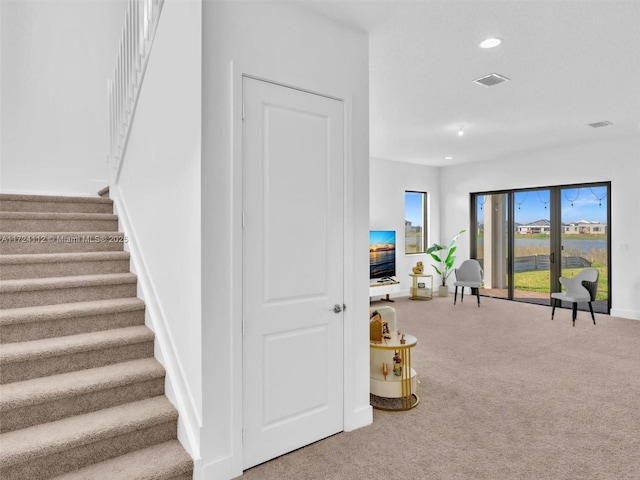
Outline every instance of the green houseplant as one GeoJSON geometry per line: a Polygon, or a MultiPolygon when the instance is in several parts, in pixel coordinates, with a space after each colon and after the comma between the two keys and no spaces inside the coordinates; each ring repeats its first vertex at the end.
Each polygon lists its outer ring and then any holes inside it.
{"type": "Polygon", "coordinates": [[[454,263],[456,258],[454,254],[457,249],[454,242],[467,230],[463,229],[455,235],[448,245],[434,244],[430,247],[426,251],[432,258],[437,263],[432,265],[435,270],[441,277],[441,282],[439,290],[439,296],[448,296],[448,289],[446,282],[453,270],[454,263]]]}

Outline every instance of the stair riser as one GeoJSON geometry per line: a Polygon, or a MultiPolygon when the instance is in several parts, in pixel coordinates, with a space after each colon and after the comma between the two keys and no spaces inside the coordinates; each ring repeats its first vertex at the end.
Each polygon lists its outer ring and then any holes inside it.
{"type": "Polygon", "coordinates": [[[153,341],[116,346],[110,348],[106,348],[55,356],[44,356],[17,362],[2,364],[0,370],[0,383],[8,383],[64,373],[85,369],[100,367],[130,360],[152,357],[154,353],[154,346],[153,341]]]}
{"type": "Polygon", "coordinates": [[[112,251],[123,251],[124,245],[122,239],[124,234],[120,232],[110,234],[112,241],[101,241],[99,242],[89,241],[94,239],[95,235],[91,235],[92,232],[86,235],[81,234],[77,235],[65,233],[57,234],[49,234],[37,232],[34,237],[30,237],[27,231],[22,236],[19,232],[15,234],[0,234],[0,253],[5,255],[28,254],[67,253],[103,252],[112,251]],[[8,237],[5,243],[1,241],[2,236],[8,237]]]}
{"type": "Polygon", "coordinates": [[[110,299],[131,297],[135,297],[137,290],[136,283],[124,283],[126,284],[108,285],[99,285],[83,287],[40,290],[21,291],[4,293],[0,294],[0,308],[8,309],[35,306],[50,305],[110,299]]]}
{"type": "Polygon", "coordinates": [[[33,405],[27,407],[1,410],[0,415],[0,433],[2,433],[62,419],[68,417],[95,411],[164,394],[164,376],[149,380],[70,397],[66,397],[45,403],[33,405]]]}
{"type": "Polygon", "coordinates": [[[100,331],[145,324],[145,310],[132,311],[120,312],[79,317],[64,318],[52,320],[45,320],[37,322],[6,324],[0,330],[0,344],[7,343],[21,342],[100,331]]]}
{"type": "Polygon", "coordinates": [[[6,200],[0,201],[0,211],[11,212],[27,212],[50,213],[100,213],[109,214],[113,213],[113,206],[112,202],[101,203],[87,202],[58,202],[36,201],[6,200]]]}
{"type": "Polygon", "coordinates": [[[3,232],[116,232],[118,229],[118,223],[117,219],[102,220],[48,219],[2,219],[0,222],[0,231],[3,232]]]}
{"type": "Polygon", "coordinates": [[[6,280],[36,278],[46,278],[72,276],[123,273],[129,272],[129,259],[123,259],[121,260],[91,261],[37,263],[2,265],[0,269],[0,280],[6,280]]]}
{"type": "Polygon", "coordinates": [[[0,470],[0,477],[4,480],[37,480],[46,479],[59,475],[105,460],[176,438],[177,421],[173,420],[155,426],[90,443],[92,439],[86,439],[87,444],[81,444],[75,447],[72,446],[67,450],[42,457],[32,458],[0,470]]]}

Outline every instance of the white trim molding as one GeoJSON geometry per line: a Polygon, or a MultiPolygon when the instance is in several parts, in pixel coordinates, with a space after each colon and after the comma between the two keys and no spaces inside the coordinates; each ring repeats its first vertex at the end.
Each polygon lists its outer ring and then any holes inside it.
{"type": "Polygon", "coordinates": [[[110,184],[110,196],[114,203],[114,211],[118,216],[121,231],[129,238],[124,248],[131,254],[131,271],[137,275],[138,285],[138,295],[145,303],[145,323],[155,334],[155,344],[154,353],[155,357],[166,369],[165,394],[179,412],[178,427],[178,439],[197,464],[200,459],[200,431],[202,420],[198,412],[197,404],[189,388],[184,370],[177,354],[177,350],[168,325],[168,320],[159,297],[153,280],[148,270],[144,254],[136,240],[136,232],[128,211],[126,203],[117,185],[110,184]]]}

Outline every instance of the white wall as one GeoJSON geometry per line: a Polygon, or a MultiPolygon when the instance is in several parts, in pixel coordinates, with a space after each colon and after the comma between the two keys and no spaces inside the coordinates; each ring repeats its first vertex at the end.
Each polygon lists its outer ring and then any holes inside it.
{"type": "MultiPolygon", "coordinates": [[[[441,168],[441,227],[445,238],[450,238],[463,225],[469,227],[469,193],[484,191],[602,181],[611,181],[611,207],[610,232],[612,245],[611,260],[612,315],[628,318],[640,319],[640,275],[637,268],[640,263],[640,224],[637,220],[640,203],[638,192],[640,181],[640,137],[623,141],[585,145],[523,155],[517,158],[441,168]]],[[[469,256],[469,242],[462,241],[457,244],[460,258],[469,256]]]]}
{"type": "Polygon", "coordinates": [[[428,246],[435,242],[441,243],[440,234],[440,211],[439,207],[440,187],[440,169],[436,168],[407,163],[372,158],[370,174],[370,230],[396,230],[396,278],[400,283],[400,293],[396,296],[406,296],[410,294],[411,281],[409,275],[418,261],[422,261],[425,267],[425,273],[432,273],[434,277],[434,287],[438,286],[439,276],[430,266],[432,262],[430,256],[426,254],[405,254],[405,222],[405,191],[419,191],[428,193],[428,246]]]}
{"type": "Polygon", "coordinates": [[[145,301],[147,308],[147,323],[156,332],[156,354],[167,369],[167,395],[180,411],[179,439],[197,460],[199,453],[199,434],[202,412],[201,300],[200,277],[201,262],[200,195],[201,89],[201,0],[166,0],[164,5],[147,70],[118,184],[110,188],[119,215],[129,237],[133,271],[139,275],[139,294],[145,301]]]}
{"type": "Polygon", "coordinates": [[[345,344],[346,364],[352,366],[346,373],[345,390],[345,429],[353,429],[372,421],[372,412],[369,404],[368,321],[368,180],[368,49],[366,36],[349,30],[289,2],[223,2],[203,2],[203,122],[202,203],[203,254],[202,263],[203,315],[203,425],[202,436],[203,478],[228,479],[242,472],[241,286],[241,179],[240,164],[241,118],[241,73],[347,99],[346,211],[347,231],[346,248],[345,301],[349,307],[345,313],[345,344]]]}
{"type": "Polygon", "coordinates": [[[7,193],[73,194],[96,195],[98,189],[107,184],[107,79],[115,64],[116,52],[126,4],[123,0],[97,0],[89,2],[58,0],[36,0],[30,1],[2,0],[0,6],[2,10],[0,32],[1,89],[0,191],[7,193]]]}

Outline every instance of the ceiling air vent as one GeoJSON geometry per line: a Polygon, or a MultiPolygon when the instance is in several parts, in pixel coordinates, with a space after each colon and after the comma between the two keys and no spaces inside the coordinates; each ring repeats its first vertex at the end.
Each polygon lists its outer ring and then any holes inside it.
{"type": "Polygon", "coordinates": [[[587,125],[594,128],[606,127],[604,126],[612,125],[612,123],[608,121],[602,121],[598,122],[589,124],[587,125]]]}
{"type": "Polygon", "coordinates": [[[504,82],[509,80],[509,78],[503,76],[495,73],[494,73],[475,79],[473,82],[483,86],[490,87],[504,82]]]}

